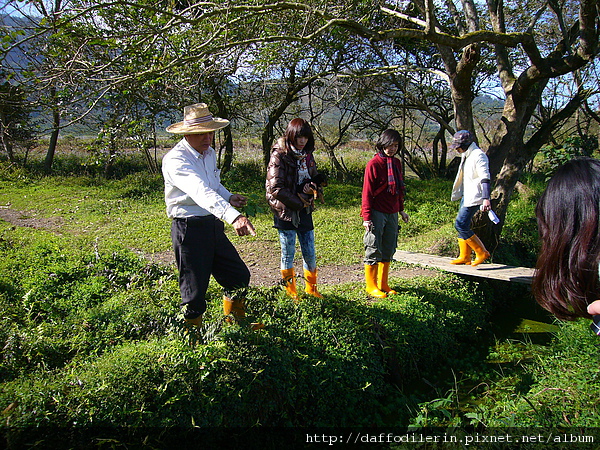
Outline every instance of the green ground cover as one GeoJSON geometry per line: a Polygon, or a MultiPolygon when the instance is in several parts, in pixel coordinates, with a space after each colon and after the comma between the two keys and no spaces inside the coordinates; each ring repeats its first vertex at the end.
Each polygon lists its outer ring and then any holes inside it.
{"type": "MultiPolygon", "coordinates": [[[[247,299],[251,318],[261,319],[268,327],[257,333],[224,322],[218,300],[211,304],[202,331],[190,334],[182,325],[174,267],[147,261],[143,254],[170,250],[169,223],[165,217],[160,176],[137,171],[115,181],[81,173],[43,177],[4,165],[0,171],[0,205],[38,217],[63,217],[55,229],[22,228],[0,221],[0,401],[3,429],[10,430],[12,442],[25,442],[32,427],[71,426],[200,427],[223,426],[262,427],[282,426],[311,427],[354,426],[475,427],[600,426],[598,404],[598,345],[584,323],[557,324],[551,338],[541,343],[517,333],[501,333],[492,325],[496,311],[515,309],[515,302],[534,302],[524,288],[466,281],[453,275],[391,280],[400,294],[392,300],[373,301],[365,296],[361,282],[345,284],[329,291],[323,300],[308,298],[294,305],[279,288],[252,288],[247,299]]],[[[447,200],[450,181],[408,179],[406,207],[412,221],[402,227],[399,248],[454,255],[455,238],[452,226],[456,205],[447,200]]],[[[360,259],[362,234],[359,215],[361,183],[330,183],[326,203],[314,214],[318,230],[317,251],[322,263],[351,264],[360,259]]],[[[532,211],[543,184],[532,177],[524,182],[529,189],[515,196],[505,225],[503,242],[497,253],[500,262],[527,264],[534,260],[537,243],[532,211]]],[[[232,191],[244,193],[264,210],[262,170],[251,164],[239,164],[224,180],[232,191]]],[[[273,246],[270,214],[261,211],[252,219],[265,246],[273,246]]],[[[219,299],[217,285],[210,285],[210,298],[219,299]]]]}

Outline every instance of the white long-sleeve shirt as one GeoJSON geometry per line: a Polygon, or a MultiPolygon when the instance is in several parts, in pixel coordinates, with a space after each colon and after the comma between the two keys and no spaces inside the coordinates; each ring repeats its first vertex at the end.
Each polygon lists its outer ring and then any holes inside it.
{"type": "Polygon", "coordinates": [[[168,218],[183,218],[197,216],[206,216],[211,214],[230,224],[241,214],[228,202],[232,194],[220,183],[220,171],[217,167],[215,150],[210,147],[203,155],[193,149],[184,137],[180,142],[165,155],[162,161],[162,169],[165,185],[165,201],[168,218]]]}

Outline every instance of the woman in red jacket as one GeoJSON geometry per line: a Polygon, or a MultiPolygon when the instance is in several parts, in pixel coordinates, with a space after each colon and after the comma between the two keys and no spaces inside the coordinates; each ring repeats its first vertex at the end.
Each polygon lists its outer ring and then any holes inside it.
{"type": "Polygon", "coordinates": [[[366,290],[369,295],[379,298],[383,298],[397,293],[388,286],[388,278],[390,262],[396,250],[398,233],[398,215],[407,223],[410,217],[404,212],[404,186],[401,161],[395,157],[402,137],[396,130],[387,129],[381,135],[376,143],[377,154],[368,162],[365,171],[362,195],[362,205],[361,214],[365,228],[364,241],[365,255],[364,262],[365,268],[366,290]]]}

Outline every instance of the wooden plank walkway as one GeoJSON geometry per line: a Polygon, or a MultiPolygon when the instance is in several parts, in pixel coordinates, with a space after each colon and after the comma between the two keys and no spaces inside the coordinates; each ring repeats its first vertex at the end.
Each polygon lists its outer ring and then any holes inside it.
{"type": "Polygon", "coordinates": [[[488,278],[531,285],[533,276],[534,269],[530,268],[511,266],[500,264],[483,263],[475,267],[468,265],[454,265],[449,263],[453,258],[430,255],[420,253],[397,250],[394,256],[394,260],[411,264],[440,269],[448,272],[476,277],[488,278]]]}

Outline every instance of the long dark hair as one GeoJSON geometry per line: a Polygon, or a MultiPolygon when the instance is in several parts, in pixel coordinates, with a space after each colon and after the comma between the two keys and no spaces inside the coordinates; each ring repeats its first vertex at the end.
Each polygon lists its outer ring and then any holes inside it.
{"type": "Polygon", "coordinates": [[[378,152],[383,154],[385,148],[386,148],[397,142],[400,146],[401,142],[401,136],[399,132],[393,129],[385,129],[379,137],[375,145],[378,152]]]}
{"type": "Polygon", "coordinates": [[[285,143],[288,150],[295,144],[295,140],[299,137],[305,137],[309,139],[303,150],[305,153],[310,153],[314,151],[314,136],[310,124],[305,120],[301,118],[295,118],[289,122],[284,135],[285,143]]]}
{"type": "Polygon", "coordinates": [[[590,317],[587,311],[587,305],[600,298],[598,266],[600,259],[599,217],[600,213],[600,161],[590,158],[577,158],[560,167],[549,182],[547,188],[539,200],[536,209],[539,235],[542,243],[532,287],[535,298],[539,304],[560,319],[573,320],[579,317],[590,317]]]}

